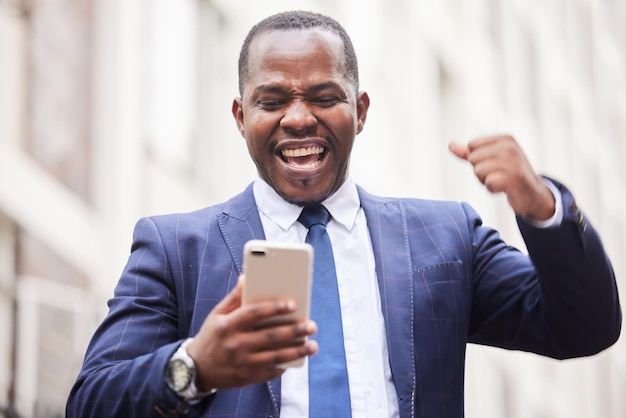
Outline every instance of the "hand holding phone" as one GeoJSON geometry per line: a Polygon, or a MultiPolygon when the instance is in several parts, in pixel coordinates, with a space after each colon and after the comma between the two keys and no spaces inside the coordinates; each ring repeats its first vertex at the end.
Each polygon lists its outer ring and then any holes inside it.
{"type": "MultiPolygon", "coordinates": [[[[244,247],[244,260],[243,271],[245,278],[242,299],[244,305],[255,301],[280,298],[290,298],[296,301],[297,310],[291,314],[272,317],[260,322],[262,327],[281,324],[309,318],[313,267],[313,249],[311,245],[304,243],[287,243],[258,240],[253,240],[246,243],[244,247]]],[[[300,367],[304,362],[304,358],[282,365],[286,367],[300,367]]]]}

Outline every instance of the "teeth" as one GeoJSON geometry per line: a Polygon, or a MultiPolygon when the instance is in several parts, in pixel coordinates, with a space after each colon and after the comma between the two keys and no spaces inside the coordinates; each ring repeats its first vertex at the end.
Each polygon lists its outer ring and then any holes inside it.
{"type": "Polygon", "coordinates": [[[301,166],[299,167],[302,168],[307,169],[311,169],[321,164],[321,161],[317,160],[318,161],[314,161],[301,166]]]}
{"type": "Polygon", "coordinates": [[[285,157],[302,157],[319,154],[322,154],[324,150],[323,147],[317,146],[311,146],[313,147],[295,149],[283,150],[281,154],[285,157]]]}

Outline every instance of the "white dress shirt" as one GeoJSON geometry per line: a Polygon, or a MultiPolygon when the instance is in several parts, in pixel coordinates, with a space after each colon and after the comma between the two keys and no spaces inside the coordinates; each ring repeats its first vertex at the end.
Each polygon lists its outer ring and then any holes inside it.
{"type": "MultiPolygon", "coordinates": [[[[384,320],[382,312],[373,251],[365,216],[361,206],[355,183],[349,178],[337,192],[323,203],[333,217],[326,226],[333,247],[342,315],[345,350],[353,418],[382,417],[399,417],[398,402],[390,368],[384,320]]],[[[307,234],[307,229],[297,221],[302,208],[286,202],[262,179],[258,178],[252,187],[267,241],[304,242],[307,234]]],[[[302,367],[289,369],[282,375],[281,390],[281,418],[308,418],[308,362],[302,367]]]]}
{"type": "MultiPolygon", "coordinates": [[[[399,417],[397,397],[391,374],[384,321],[382,313],[373,252],[366,219],[354,181],[350,177],[335,194],[322,203],[333,216],[326,227],[333,247],[342,315],[345,350],[353,418],[382,417],[399,417]]],[[[307,229],[297,221],[302,208],[285,201],[264,181],[258,177],[252,187],[267,241],[304,242],[307,234],[307,229]]],[[[302,368],[289,368],[282,376],[281,389],[281,418],[308,418],[308,361],[302,368]]],[[[536,227],[543,228],[560,225],[563,216],[562,197],[560,192],[550,181],[543,179],[556,199],[555,214],[547,221],[525,220],[536,227]]]]}

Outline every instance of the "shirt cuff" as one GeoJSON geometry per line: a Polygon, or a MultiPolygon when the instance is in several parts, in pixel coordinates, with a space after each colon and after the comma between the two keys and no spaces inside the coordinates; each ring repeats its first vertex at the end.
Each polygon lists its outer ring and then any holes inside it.
{"type": "Polygon", "coordinates": [[[543,177],[544,182],[549,189],[553,195],[555,200],[555,212],[552,217],[546,220],[541,221],[537,220],[527,217],[523,217],[524,221],[533,226],[537,228],[544,228],[555,227],[560,226],[563,218],[563,210],[562,195],[559,189],[550,181],[543,177]]]}

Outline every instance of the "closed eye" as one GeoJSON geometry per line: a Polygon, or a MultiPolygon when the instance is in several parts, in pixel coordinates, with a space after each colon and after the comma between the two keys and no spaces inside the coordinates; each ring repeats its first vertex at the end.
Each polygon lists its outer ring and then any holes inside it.
{"type": "Polygon", "coordinates": [[[338,97],[330,96],[326,96],[324,97],[314,98],[310,100],[312,103],[318,106],[323,107],[328,107],[332,106],[340,101],[338,97]]]}
{"type": "Polygon", "coordinates": [[[280,108],[284,106],[286,101],[282,100],[258,100],[256,103],[257,106],[263,109],[268,110],[275,110],[280,108]]]}

